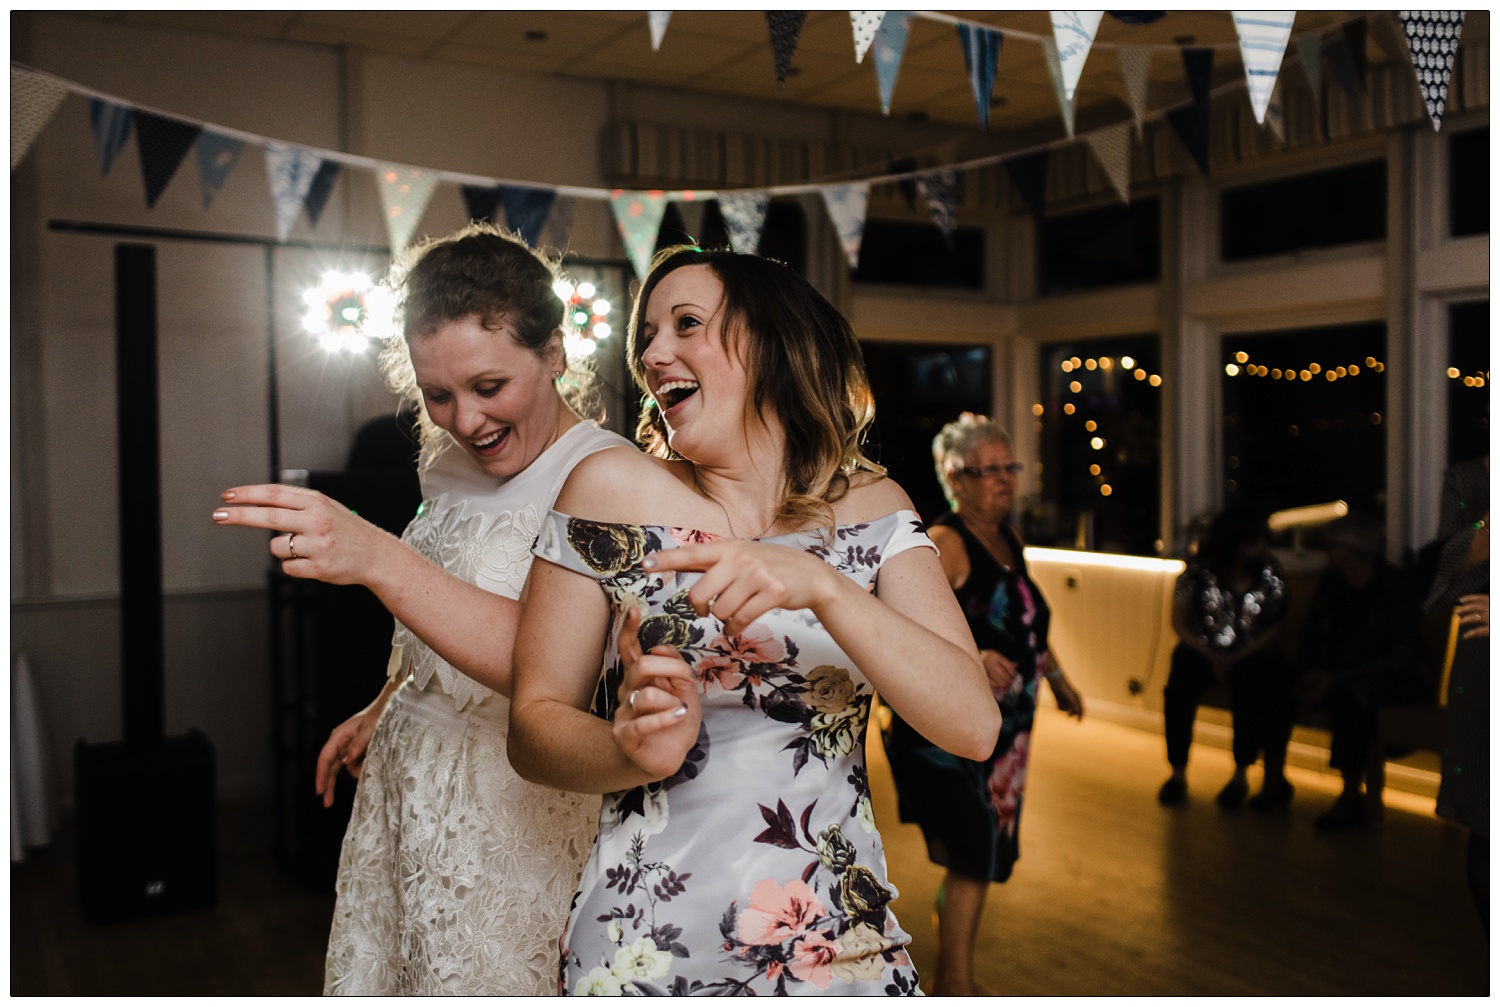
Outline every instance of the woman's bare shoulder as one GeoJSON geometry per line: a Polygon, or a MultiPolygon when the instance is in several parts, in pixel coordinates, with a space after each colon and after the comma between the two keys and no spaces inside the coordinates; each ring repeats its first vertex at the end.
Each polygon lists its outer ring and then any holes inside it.
{"type": "Polygon", "coordinates": [[[838,524],[850,524],[872,521],[898,511],[914,509],[909,497],[897,483],[887,477],[864,473],[860,473],[851,478],[849,492],[835,504],[835,519],[838,524]]]}
{"type": "Polygon", "coordinates": [[[570,516],[601,522],[648,523],[650,516],[646,511],[650,500],[659,494],[679,490],[682,484],[671,468],[674,464],[644,453],[632,447],[620,446],[598,451],[586,457],[573,468],[554,505],[555,509],[570,516]]]}

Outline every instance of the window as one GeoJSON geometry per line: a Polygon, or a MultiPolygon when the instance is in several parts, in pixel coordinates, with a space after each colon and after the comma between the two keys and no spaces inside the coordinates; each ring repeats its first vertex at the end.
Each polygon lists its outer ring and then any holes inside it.
{"type": "Polygon", "coordinates": [[[1156,282],[1160,277],[1160,209],[1158,199],[1143,199],[1126,206],[1114,206],[1071,215],[1045,218],[1037,227],[1039,293],[1049,295],[1135,283],[1156,282]]]}
{"type": "Polygon", "coordinates": [[[951,245],[936,224],[869,218],[866,222],[861,244],[858,265],[853,277],[857,282],[913,286],[983,290],[985,286],[985,235],[982,228],[958,226],[953,233],[951,245]]]}
{"type": "Polygon", "coordinates": [[[1489,306],[1487,300],[1449,305],[1449,336],[1447,410],[1448,417],[1447,460],[1449,464],[1482,456],[1488,453],[1489,353],[1489,306]]]}
{"type": "Polygon", "coordinates": [[[1221,256],[1224,262],[1384,239],[1386,235],[1386,162],[1374,161],[1330,171],[1226,190],[1221,195],[1221,256]]]}
{"type": "Polygon", "coordinates": [[[890,476],[906,491],[919,515],[929,521],[946,513],[950,509],[934,471],[930,444],[941,427],[966,411],[989,415],[993,405],[992,382],[993,371],[992,350],[987,346],[958,346],[918,343],[869,342],[861,343],[867,371],[876,403],[876,417],[865,446],[866,455],[886,467],[890,476]]]}
{"type": "Polygon", "coordinates": [[[1031,407],[1040,439],[1040,457],[1026,473],[1036,492],[1022,525],[1028,541],[1041,545],[1079,546],[1111,552],[1154,556],[1164,548],[1160,540],[1161,428],[1163,388],[1157,335],[1147,334],[1084,342],[1050,344],[1042,348],[1039,361],[1042,400],[1031,407]]]}
{"type": "Polygon", "coordinates": [[[1448,163],[1449,223],[1451,236],[1458,237],[1489,233],[1489,131],[1487,127],[1453,135],[1449,140],[1448,163]]]}
{"type": "Polygon", "coordinates": [[[1234,335],[1222,339],[1223,465],[1225,505],[1241,504],[1269,511],[1339,500],[1384,520],[1386,476],[1386,442],[1384,420],[1387,397],[1384,323],[1252,335],[1234,335]]]}

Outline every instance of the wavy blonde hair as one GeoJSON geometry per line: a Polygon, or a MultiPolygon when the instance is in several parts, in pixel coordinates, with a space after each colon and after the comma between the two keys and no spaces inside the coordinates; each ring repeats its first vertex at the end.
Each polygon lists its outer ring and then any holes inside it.
{"type": "Polygon", "coordinates": [[[936,474],[951,508],[958,504],[952,486],[952,476],[962,468],[969,452],[982,444],[1001,443],[1013,448],[1013,442],[1008,432],[996,422],[987,417],[964,411],[958,419],[943,426],[932,442],[932,450],[936,474]]]}
{"type": "MultiPolygon", "coordinates": [[[[647,388],[640,334],[651,293],[668,274],[684,266],[706,265],[723,286],[721,336],[727,351],[731,337],[741,333],[748,387],[745,423],[757,423],[768,410],[779,419],[786,436],[784,482],[778,520],[795,528],[815,523],[833,531],[833,504],[847,495],[853,474],[862,471],[884,476],[885,469],[865,456],[860,446],[874,417],[874,401],[864,367],[862,353],[849,322],[810,283],[779,262],[747,254],[677,245],[658,252],[635,300],[627,328],[627,358],[634,379],[643,393],[647,388]]],[[[646,395],[637,429],[637,440],[650,454],[669,459],[680,457],[671,449],[656,402],[646,395]]]]}

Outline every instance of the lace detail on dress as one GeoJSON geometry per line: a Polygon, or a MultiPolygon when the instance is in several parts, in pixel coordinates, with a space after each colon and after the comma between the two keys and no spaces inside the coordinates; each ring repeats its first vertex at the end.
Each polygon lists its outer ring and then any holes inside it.
{"type": "MultiPolygon", "coordinates": [[[[531,564],[531,548],[542,521],[533,504],[497,514],[486,529],[484,514],[468,514],[462,499],[454,505],[446,494],[426,503],[404,533],[406,542],[430,560],[462,579],[508,597],[519,597],[531,564]]],[[[480,702],[493,695],[493,691],[461,673],[397,620],[392,644],[401,649],[402,659],[392,664],[400,678],[410,673],[417,689],[426,689],[434,675],[459,710],[471,702],[480,702]]]]}
{"type": "Polygon", "coordinates": [[[342,851],[335,914],[328,951],[325,993],[348,995],[553,995],[557,988],[558,946],[578,872],[592,844],[600,799],[596,796],[564,793],[523,781],[505,757],[508,702],[502,697],[457,713],[440,693],[419,693],[409,683],[393,698],[372,739],[351,817],[363,827],[347,831],[342,851]]]}

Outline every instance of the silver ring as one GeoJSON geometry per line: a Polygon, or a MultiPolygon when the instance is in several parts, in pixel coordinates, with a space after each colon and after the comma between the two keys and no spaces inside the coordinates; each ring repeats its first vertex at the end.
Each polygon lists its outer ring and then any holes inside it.
{"type": "Polygon", "coordinates": [[[629,696],[627,702],[633,712],[638,712],[636,706],[635,700],[639,690],[633,690],[629,696]]]}
{"type": "Polygon", "coordinates": [[[706,610],[709,614],[713,613],[714,606],[717,601],[717,596],[712,597],[706,605],[706,610]]]}
{"type": "Polygon", "coordinates": [[[294,540],[296,536],[296,533],[288,533],[288,541],[289,559],[294,560],[302,558],[297,553],[294,546],[294,540]]]}

